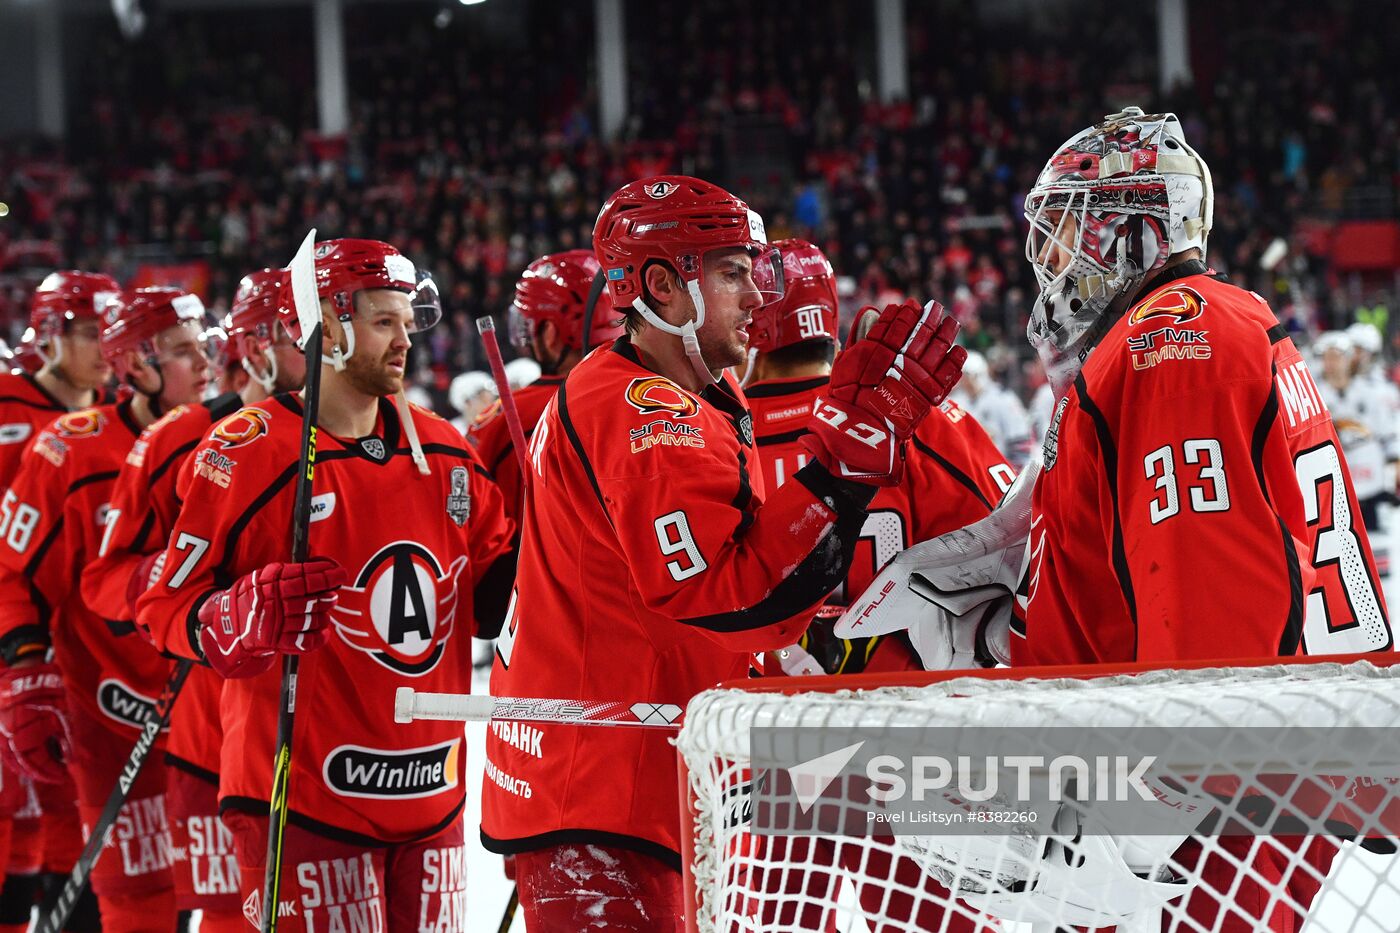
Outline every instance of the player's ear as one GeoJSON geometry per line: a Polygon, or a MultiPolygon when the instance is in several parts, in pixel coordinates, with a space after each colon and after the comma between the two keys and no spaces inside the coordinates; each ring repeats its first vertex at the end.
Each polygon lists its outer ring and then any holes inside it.
{"type": "Polygon", "coordinates": [[[667,310],[675,308],[686,293],[684,286],[679,277],[668,265],[660,262],[652,262],[645,268],[643,278],[646,291],[655,312],[664,319],[670,319],[667,310]]]}
{"type": "Polygon", "coordinates": [[[545,352],[548,359],[554,359],[564,350],[561,335],[559,330],[553,321],[543,321],[536,330],[535,341],[545,352]]]}
{"type": "Polygon", "coordinates": [[[328,359],[335,346],[340,345],[344,337],[343,327],[336,313],[331,300],[322,298],[320,304],[322,323],[323,353],[328,359]]]}

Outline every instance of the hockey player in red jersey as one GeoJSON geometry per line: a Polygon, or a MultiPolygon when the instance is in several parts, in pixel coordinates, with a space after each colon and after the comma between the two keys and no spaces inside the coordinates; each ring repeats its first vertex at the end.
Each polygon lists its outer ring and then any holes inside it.
{"type": "MultiPolygon", "coordinates": [[[[471,688],[471,634],[493,635],[504,613],[514,566],[501,494],[455,428],[431,413],[393,400],[400,395],[411,334],[435,322],[441,312],[430,282],[420,289],[413,264],[388,244],[368,240],[330,240],[316,245],[316,278],[326,330],[307,562],[287,563],[302,419],[299,397],[280,395],[227,416],[192,454],[188,494],[174,526],[159,580],[138,599],[137,619],[171,653],[204,660],[226,679],[220,707],[224,738],[219,770],[219,803],[237,851],[246,915],[259,924],[267,838],[281,653],[302,652],[298,692],[279,930],[465,928],[462,833],[464,754],[462,728],[439,722],[394,723],[394,689],[406,683],[430,691],[465,692],[471,688]]],[[[289,309],[282,321],[299,341],[303,333],[289,309]]]]}
{"type": "MultiPolygon", "coordinates": [[[[1204,253],[1212,218],[1212,180],[1204,162],[1186,144],[1176,117],[1131,108],[1071,138],[1048,162],[1025,204],[1032,229],[1026,246],[1042,288],[1029,335],[1053,366],[1089,353],[1057,404],[1044,450],[1045,469],[1034,491],[1025,627],[1013,627],[1012,654],[1015,665],[1392,651],[1393,638],[1374,562],[1338,437],[1304,360],[1262,297],[1234,286],[1205,266],[1204,253]]],[[[1261,918],[1277,908],[1254,876],[1285,884],[1299,904],[1309,905],[1320,881],[1287,863],[1292,853],[1231,838],[1221,846],[1249,865],[1246,877],[1219,855],[1197,856],[1204,882],[1185,904],[1192,916],[1213,916],[1223,903],[1261,918]]],[[[1304,859],[1325,876],[1334,844],[1319,838],[1304,844],[1304,859]]],[[[1286,927],[1299,919],[1285,910],[1273,921],[1286,927]]]]}
{"type": "MultiPolygon", "coordinates": [[[[696,178],[663,175],[626,185],[603,206],[593,238],[614,308],[628,317],[628,334],[579,363],[546,409],[530,446],[517,585],[492,678],[493,694],[629,700],[680,706],[701,689],[745,673],[750,653],[793,644],[827,595],[844,578],[876,486],[897,483],[904,463],[903,443],[954,383],[964,353],[951,345],[957,329],[936,304],[889,306],[866,338],[842,356],[809,428],[810,463],[769,496],[757,465],[752,422],[743,394],[726,368],[742,363],[753,315],[781,286],[781,268],[755,213],[731,194],[696,178]]],[[[482,840],[493,852],[514,853],[522,908],[531,931],[677,929],[682,911],[674,750],[664,735],[648,730],[499,726],[488,733],[482,840]]]]}
{"type": "MultiPolygon", "coordinates": [[[[106,402],[111,369],[100,350],[101,311],[121,290],[116,280],[104,274],[69,270],[49,274],[33,295],[28,331],[15,356],[19,370],[0,373],[0,487],[8,488],[34,436],[60,414],[106,402]]],[[[0,831],[10,842],[0,848],[0,869],[10,869],[0,896],[0,933],[17,933],[27,927],[41,874],[53,876],[44,883],[54,889],[57,877],[68,873],[83,843],[72,781],[35,787],[29,778],[0,761],[3,791],[0,795],[0,831]]],[[[96,925],[96,903],[88,892],[75,914],[71,929],[93,929],[96,925]]]]}
{"type": "Polygon", "coordinates": [[[0,485],[8,486],[17,471],[20,459],[35,434],[60,414],[102,403],[112,370],[100,351],[101,311],[121,290],[116,280],[104,274],[70,270],[49,274],[36,290],[31,303],[30,324],[41,366],[33,375],[25,372],[0,372],[0,485]]]}
{"type": "MultiPolygon", "coordinates": [[[[542,371],[541,377],[513,394],[527,441],[546,406],[566,376],[592,348],[608,343],[623,333],[614,311],[595,285],[601,269],[591,250],[572,250],[543,256],[529,265],[516,285],[515,298],[509,312],[511,340],[517,351],[537,361],[542,371]]],[[[503,492],[511,519],[518,521],[522,491],[517,459],[499,400],[479,416],[469,436],[503,492]]]]}
{"type": "MultiPolygon", "coordinates": [[[[1070,138],[1048,161],[1027,198],[1028,253],[1041,287],[1028,330],[1058,396],[1020,540],[1008,550],[1027,554],[1019,585],[1025,618],[1011,624],[1010,655],[1015,666],[1239,658],[1393,650],[1393,638],[1368,541],[1336,433],[1304,360],[1262,297],[1234,286],[1206,266],[1205,251],[1213,213],[1212,181],[1204,161],[1188,146],[1176,116],[1130,108],[1070,138]]],[[[1270,901],[1271,888],[1286,888],[1296,904],[1309,905],[1335,853],[1331,841],[1230,837],[1214,848],[1192,840],[1172,857],[1200,878],[1183,907],[1206,928],[1229,931],[1245,925],[1235,912],[1290,930],[1302,920],[1292,908],[1270,901]]],[[[943,621],[955,628],[958,618],[945,600],[943,621]]],[[[1023,564],[1004,558],[1001,569],[1023,564]]]]}
{"type": "MultiPolygon", "coordinates": [[[[63,415],[37,436],[13,481],[0,514],[0,531],[8,547],[0,548],[0,649],[7,664],[5,695],[0,700],[0,721],[10,756],[36,780],[61,781],[69,770],[77,784],[79,810],[89,830],[116,783],[147,711],[166,682],[170,664],[124,627],[109,623],[85,607],[78,589],[79,570],[98,552],[114,480],[139,433],[166,409],[200,399],[210,373],[204,349],[205,311],[198,297],[175,288],[145,288],[126,293],[108,308],[101,351],[134,394],[124,401],[63,415]]],[[[175,918],[162,771],[149,768],[134,784],[115,833],[113,851],[98,863],[91,879],[107,931],[165,929],[175,918]]]]}
{"type": "MultiPolygon", "coordinates": [[[[969,524],[987,515],[1010,483],[1012,470],[975,418],[947,399],[925,419],[911,438],[901,483],[878,491],[871,502],[847,576],[799,642],[767,657],[764,673],[801,674],[918,671],[922,668],[903,636],[839,639],[832,634],[833,611],[864,590],[885,562],[913,543],[969,524]]],[[[835,275],[825,255],[814,244],[798,239],[775,241],[784,262],[784,294],[756,311],[749,329],[750,377],[743,388],[751,406],[757,450],[767,488],[778,488],[811,459],[802,442],[813,407],[826,391],[837,346],[838,304],[835,275]]],[[[835,890],[833,875],[819,871],[817,865],[834,865],[839,855],[829,842],[797,838],[752,837],[748,843],[768,851],[753,864],[801,862],[809,867],[803,873],[753,871],[745,884],[771,894],[756,900],[759,926],[799,924],[803,930],[835,930],[836,915],[822,893],[835,890]],[[800,879],[812,897],[771,897],[800,879]]],[[[909,890],[933,884],[913,862],[891,861],[883,851],[848,850],[866,859],[866,865],[848,865],[850,879],[858,879],[858,896],[874,929],[899,928],[911,923],[920,929],[940,929],[945,922],[940,904],[945,888],[927,897],[886,900],[890,877],[909,890]]],[[[948,933],[975,927],[966,915],[954,912],[945,919],[948,933]]]]}
{"type": "MultiPolygon", "coordinates": [[[[286,276],[284,270],[264,269],[242,278],[226,323],[228,339],[221,395],[204,402],[179,406],[145,429],[123,464],[112,497],[100,553],[83,574],[82,593],[89,607],[111,625],[134,626],[136,597],[147,588],[193,477],[186,466],[190,455],[215,425],[244,406],[301,386],[306,361],[279,321],[286,276]]],[[[218,711],[223,680],[205,666],[196,666],[189,674],[172,714],[166,752],[167,807],[173,840],[176,906],[180,911],[202,909],[201,930],[234,931],[243,926],[238,870],[231,835],[218,820],[217,794],[221,737],[218,711]]]]}
{"type": "MultiPolygon", "coordinates": [[[[750,380],[743,387],[753,415],[755,440],[769,489],[780,486],[811,459],[801,441],[814,406],[828,385],[837,339],[838,303],[834,272],[821,250],[804,240],[792,239],[774,242],[782,255],[785,285],[782,298],[759,309],[750,328],[749,350],[754,357],[750,380]]],[[[827,603],[838,607],[863,592],[885,563],[909,545],[976,521],[988,514],[1013,479],[1015,473],[975,419],[949,399],[929,415],[912,436],[901,483],[879,491],[871,503],[846,580],[827,603]]],[[[789,673],[843,673],[921,670],[918,661],[898,639],[835,640],[828,626],[813,626],[797,647],[780,658],[789,673]]]]}

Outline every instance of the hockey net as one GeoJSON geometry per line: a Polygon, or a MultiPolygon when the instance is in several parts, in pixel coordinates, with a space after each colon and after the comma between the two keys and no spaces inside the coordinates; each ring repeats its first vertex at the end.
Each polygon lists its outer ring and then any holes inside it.
{"type": "MultiPolygon", "coordinates": [[[[702,693],[690,703],[679,739],[689,931],[881,931],[1177,930],[1198,933],[1303,929],[1320,933],[1400,928],[1400,804],[1400,655],[1386,654],[1321,660],[1238,662],[1159,669],[1136,666],[944,674],[759,680],[702,693]],[[1126,730],[1150,729],[1184,738],[1164,743],[1153,773],[1169,775],[1161,802],[1174,808],[1172,832],[1114,833],[1092,822],[1093,800],[1040,810],[1040,826],[971,826],[963,833],[890,832],[843,818],[833,833],[782,834],[755,825],[766,811],[754,802],[775,775],[750,759],[754,735],[765,728],[842,729],[875,736],[931,726],[954,730],[970,742],[1005,729],[1120,740],[1126,730]],[[1316,736],[1369,736],[1372,746],[1364,766],[1316,747],[1316,736]],[[1313,731],[1294,740],[1284,730],[1302,726],[1313,731]]],[[[870,784],[841,777],[811,806],[848,811],[870,784]]],[[[1011,808],[1002,796],[970,804],[945,790],[940,804],[967,812],[1011,808]]]]}

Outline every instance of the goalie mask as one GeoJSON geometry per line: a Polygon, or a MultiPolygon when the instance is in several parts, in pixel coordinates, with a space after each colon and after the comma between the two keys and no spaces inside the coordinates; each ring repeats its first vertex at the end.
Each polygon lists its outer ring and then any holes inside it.
{"type": "Polygon", "coordinates": [[[1213,215],[1213,190],[1209,168],[1186,143],[1176,114],[1146,114],[1132,106],[1073,136],[1049,159],[1025,201],[1025,215],[1030,224],[1025,253],[1033,267],[1042,293],[1031,320],[1031,339],[1046,341],[1062,352],[1090,345],[1102,335],[1101,320],[1125,308],[1149,275],[1164,266],[1171,255],[1196,247],[1204,253],[1213,215]]]}

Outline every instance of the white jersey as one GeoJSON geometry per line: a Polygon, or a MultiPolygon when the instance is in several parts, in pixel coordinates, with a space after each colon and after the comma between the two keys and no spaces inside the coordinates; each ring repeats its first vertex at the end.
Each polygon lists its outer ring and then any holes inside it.
{"type": "Polygon", "coordinates": [[[996,446],[1013,466],[1022,466],[1028,458],[1031,442],[1030,424],[1026,410],[1015,394],[994,382],[988,382],[975,398],[965,394],[958,398],[959,404],[970,412],[988,433],[996,446]]]}
{"type": "Polygon", "coordinates": [[[1386,488],[1385,465],[1400,456],[1397,419],[1400,415],[1400,395],[1395,386],[1382,378],[1364,375],[1351,380],[1340,390],[1322,378],[1317,381],[1319,391],[1331,414],[1342,445],[1358,499],[1367,499],[1383,493],[1386,488]]]}
{"type": "Polygon", "coordinates": [[[1029,407],[1029,417],[1032,439],[1035,445],[1042,443],[1048,430],[1053,414],[1055,399],[1054,393],[1048,382],[1039,387],[1032,398],[1029,407]]]}

